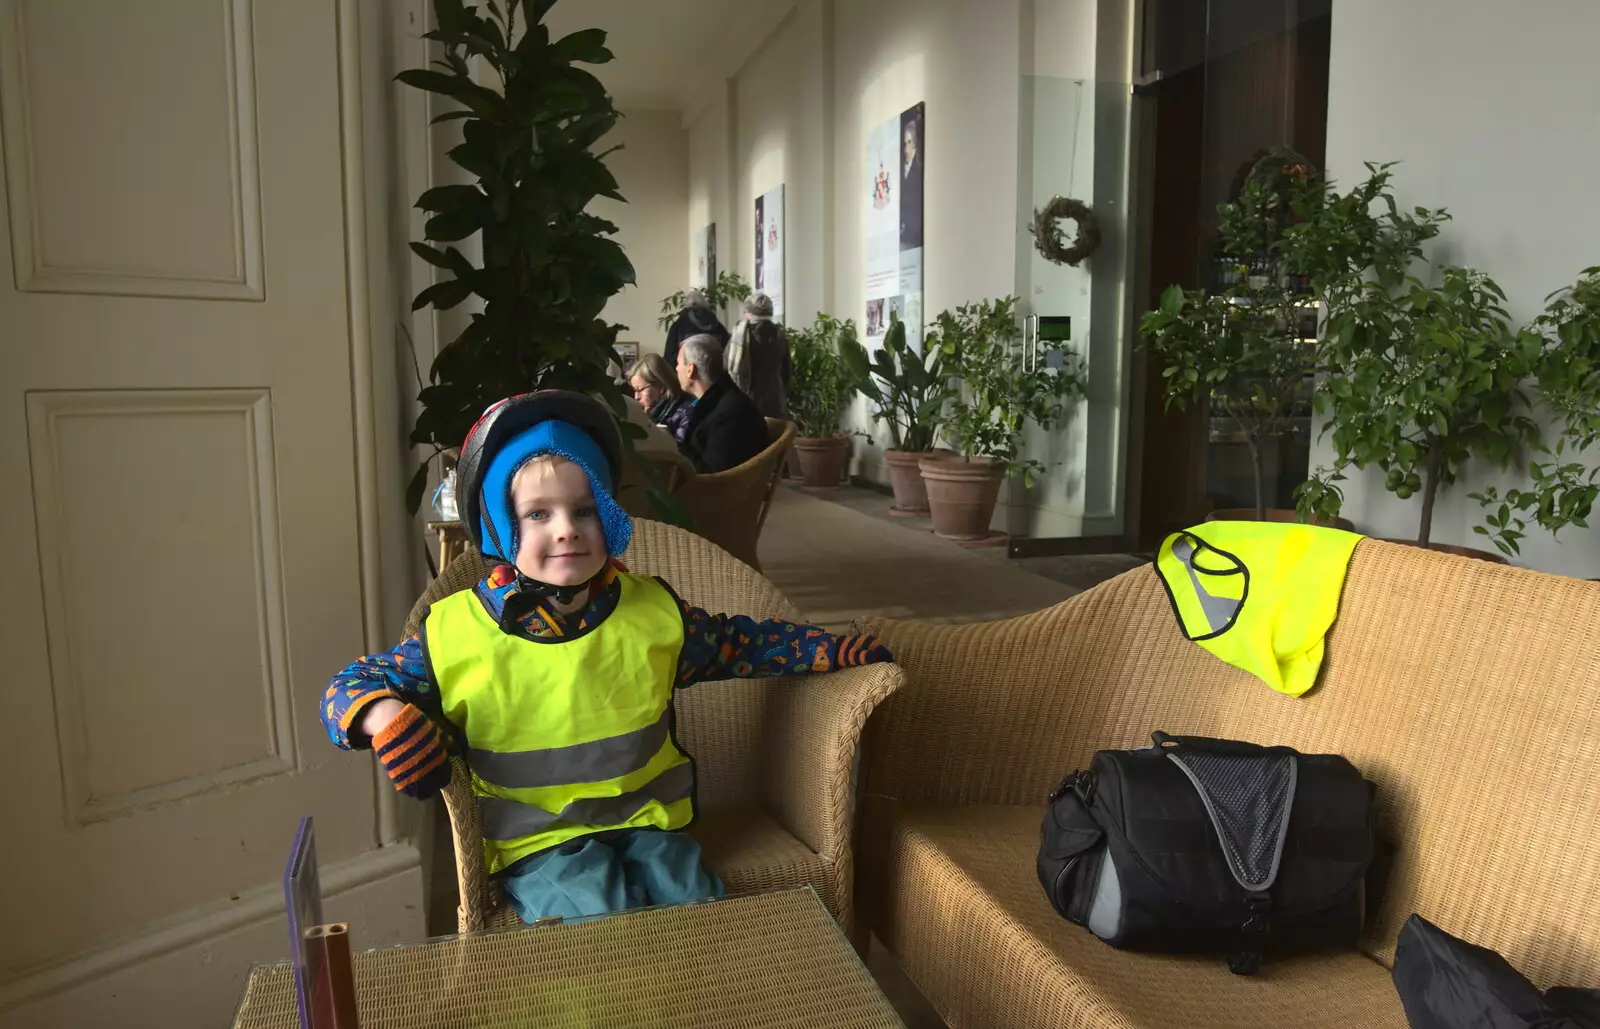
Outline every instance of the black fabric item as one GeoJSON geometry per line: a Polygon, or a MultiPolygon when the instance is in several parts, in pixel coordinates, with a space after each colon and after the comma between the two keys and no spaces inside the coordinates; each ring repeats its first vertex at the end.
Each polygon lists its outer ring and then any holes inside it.
{"type": "Polygon", "coordinates": [[[1543,994],[1495,951],[1465,942],[1413,913],[1400,933],[1392,976],[1412,1029],[1600,1029],[1600,991],[1558,987],[1543,994]]]}
{"type": "Polygon", "coordinates": [[[689,418],[685,436],[678,448],[694,465],[698,473],[707,474],[734,468],[759,454],[768,444],[765,419],[750,399],[726,377],[711,386],[695,404],[689,418]]]}
{"type": "Polygon", "coordinates": [[[749,366],[749,383],[748,394],[759,412],[765,417],[788,420],[787,387],[792,371],[792,361],[790,345],[783,327],[771,321],[757,320],[750,323],[747,333],[747,358],[749,366]]]}
{"type": "Polygon", "coordinates": [[[694,398],[687,394],[682,394],[675,398],[665,398],[652,407],[648,414],[651,421],[663,427],[672,437],[676,443],[681,443],[685,437],[694,406],[694,398]]]}
{"type": "Polygon", "coordinates": [[[695,335],[706,334],[714,336],[725,348],[731,334],[713,312],[706,308],[693,307],[685,309],[669,328],[665,343],[664,356],[669,368],[675,368],[678,351],[683,341],[695,335]]]}
{"type": "Polygon", "coordinates": [[[1156,733],[1156,748],[1096,752],[1087,771],[1074,772],[1052,794],[1042,829],[1036,872],[1056,911],[1115,947],[1156,952],[1205,952],[1229,955],[1230,969],[1245,974],[1255,971],[1263,957],[1327,948],[1356,946],[1365,921],[1366,875],[1375,851],[1371,805],[1372,787],[1346,759],[1336,755],[1305,755],[1288,748],[1156,733]]]}

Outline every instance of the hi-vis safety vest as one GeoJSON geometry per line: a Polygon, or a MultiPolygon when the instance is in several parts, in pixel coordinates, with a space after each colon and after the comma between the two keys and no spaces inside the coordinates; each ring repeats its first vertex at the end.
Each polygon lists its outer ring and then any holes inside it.
{"type": "Polygon", "coordinates": [[[1155,563],[1184,635],[1224,661],[1253,674],[1280,692],[1299,697],[1315,683],[1323,657],[1325,636],[1335,619],[1349,562],[1360,534],[1295,523],[1216,521],[1175,533],[1161,544],[1155,563]]]}
{"type": "Polygon", "coordinates": [[[618,606],[603,622],[581,635],[535,639],[503,632],[474,589],[458,592],[434,604],[425,621],[426,652],[441,695],[443,713],[465,736],[472,783],[481,815],[486,867],[492,875],[523,857],[571,839],[610,829],[649,827],[671,830],[684,827],[693,819],[694,766],[672,739],[672,690],[684,635],[681,611],[666,587],[648,577],[622,573],[618,606]]]}

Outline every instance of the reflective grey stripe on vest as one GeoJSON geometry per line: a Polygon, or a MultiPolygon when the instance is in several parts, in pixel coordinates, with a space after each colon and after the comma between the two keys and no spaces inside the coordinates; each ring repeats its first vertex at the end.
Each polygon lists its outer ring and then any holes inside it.
{"type": "Polygon", "coordinates": [[[1211,632],[1216,633],[1229,625],[1242,604],[1242,600],[1216,596],[1208,592],[1203,585],[1194,565],[1197,550],[1188,538],[1181,538],[1172,544],[1172,554],[1183,562],[1192,584],[1196,598],[1208,621],[1211,632]]]}
{"type": "Polygon", "coordinates": [[[505,788],[529,788],[611,780],[642,769],[658,753],[668,737],[671,719],[670,709],[653,725],[621,735],[564,747],[514,752],[496,752],[469,747],[467,757],[470,767],[482,779],[505,788]]]}
{"type": "Polygon", "coordinates": [[[665,771],[637,790],[619,796],[578,799],[568,804],[557,814],[538,807],[502,798],[479,795],[477,799],[482,821],[482,835],[489,840],[508,841],[536,834],[558,822],[607,828],[625,822],[652,801],[668,804],[691,796],[695,782],[692,764],[686,762],[665,771]]]}

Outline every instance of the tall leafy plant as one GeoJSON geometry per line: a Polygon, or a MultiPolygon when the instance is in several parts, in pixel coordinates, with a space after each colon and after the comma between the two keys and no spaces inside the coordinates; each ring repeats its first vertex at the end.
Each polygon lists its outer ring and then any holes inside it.
{"type": "MultiPolygon", "coordinates": [[[[415,203],[430,214],[423,241],[410,244],[414,253],[439,270],[436,282],[417,294],[412,308],[452,309],[474,297],[481,303],[461,333],[442,348],[418,397],[423,405],[410,439],[439,451],[459,446],[482,410],[501,397],[538,388],[564,388],[603,396],[623,422],[623,397],[608,372],[619,327],[599,317],[608,299],[636,279],[632,265],[614,239],[618,226],[586,211],[595,197],[623,198],[596,145],[620,117],[599,79],[576,65],[611,61],[603,30],[589,29],[554,40],[543,20],[555,0],[488,0],[486,9],[456,0],[433,0],[437,28],[426,36],[442,45],[443,59],[430,68],[402,71],[398,81],[459,103],[433,121],[461,121],[462,140],[448,155],[476,181],[430,188],[415,203]],[[482,263],[474,263],[456,244],[477,234],[481,240],[482,263]]],[[[415,512],[426,481],[426,461],[408,488],[408,503],[415,512]]]]}
{"type": "Polygon", "coordinates": [[[963,305],[940,313],[925,337],[925,347],[941,353],[944,368],[956,387],[939,420],[940,431],[969,459],[984,458],[1003,468],[1008,475],[1021,475],[1029,487],[1044,469],[1044,462],[1022,456],[1023,431],[1030,422],[1048,430],[1062,420],[1069,402],[1086,394],[1086,381],[1078,363],[1053,371],[1029,362],[1021,343],[1015,307],[1016,296],[963,305]]]}
{"type": "Polygon", "coordinates": [[[1600,442],[1600,266],[1584,269],[1575,283],[1547,295],[1545,310],[1524,330],[1540,351],[1536,362],[1539,404],[1555,421],[1556,437],[1552,445],[1538,445],[1536,451],[1543,459],[1530,462],[1530,488],[1510,488],[1503,495],[1493,486],[1472,495],[1489,509],[1483,525],[1476,526],[1474,531],[1489,538],[1504,554],[1517,554],[1530,522],[1553,534],[1570,525],[1587,529],[1587,520],[1600,493],[1600,465],[1593,464],[1590,453],[1600,442]]]}
{"type": "MultiPolygon", "coordinates": [[[[701,291],[706,297],[711,309],[721,317],[727,317],[728,309],[736,302],[741,303],[752,295],[753,290],[749,283],[738,273],[724,271],[720,273],[715,281],[701,291]]],[[[658,327],[663,330],[669,328],[682,311],[687,290],[679,290],[661,300],[658,327]]]]}
{"type": "Polygon", "coordinates": [[[795,328],[788,331],[791,350],[792,370],[788,388],[789,409],[801,437],[820,438],[844,435],[839,423],[854,388],[854,381],[840,354],[842,349],[856,343],[856,326],[852,320],[840,320],[831,315],[819,312],[813,325],[808,328],[795,328]]]}
{"type": "MultiPolygon", "coordinates": [[[[1142,316],[1141,331],[1150,350],[1162,357],[1166,406],[1181,409],[1204,399],[1212,411],[1228,417],[1245,438],[1252,460],[1256,518],[1265,518],[1264,453],[1267,440],[1289,432],[1310,398],[1315,376],[1325,368],[1326,349],[1319,331],[1320,311],[1360,288],[1370,270],[1390,284],[1420,252],[1420,243],[1435,234],[1444,212],[1402,212],[1392,197],[1390,165],[1368,165],[1367,178],[1343,194],[1293,149],[1278,146],[1256,163],[1235,201],[1218,206],[1219,249],[1229,273],[1215,291],[1166,288],[1156,309],[1142,316]]],[[[1337,492],[1326,482],[1305,515],[1320,514],[1337,492]]]]}
{"type": "Polygon", "coordinates": [[[876,405],[872,417],[887,426],[894,449],[909,452],[925,452],[933,449],[940,413],[952,393],[944,367],[944,354],[940,348],[927,347],[920,353],[908,345],[904,323],[893,315],[882,347],[869,358],[866,349],[852,336],[840,340],[840,353],[853,381],[854,389],[876,405]]]}
{"type": "Polygon", "coordinates": [[[1385,487],[1401,499],[1421,497],[1417,543],[1428,546],[1437,495],[1456,481],[1469,457],[1484,458],[1505,466],[1537,433],[1521,383],[1535,371],[1540,350],[1536,338],[1510,329],[1502,290],[1482,272],[1449,266],[1437,288],[1409,275],[1404,290],[1392,291],[1377,280],[1365,281],[1350,301],[1333,312],[1329,322],[1331,435],[1336,449],[1335,475],[1351,465],[1385,471],[1385,487]]]}

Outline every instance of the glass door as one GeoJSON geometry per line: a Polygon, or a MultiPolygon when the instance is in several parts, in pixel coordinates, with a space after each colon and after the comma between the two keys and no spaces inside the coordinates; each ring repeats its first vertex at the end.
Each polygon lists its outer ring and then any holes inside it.
{"type": "MultiPolygon", "coordinates": [[[[1129,84],[1026,74],[1022,79],[1018,198],[1017,280],[1024,360],[1031,366],[1052,370],[1075,366],[1087,375],[1087,396],[1070,403],[1065,421],[1048,430],[1031,425],[1025,436],[1022,457],[1042,462],[1046,468],[1030,489],[1020,477],[1009,481],[1003,498],[1005,527],[1016,555],[1062,552],[1086,546],[1091,539],[1119,539],[1125,530],[1125,484],[1128,390],[1133,338],[1130,319],[1128,214],[1132,99],[1129,84]],[[1039,250],[1033,230],[1036,216],[1057,196],[1080,200],[1092,209],[1100,238],[1099,248],[1075,266],[1048,260],[1039,250]]],[[[1079,229],[1069,220],[1059,224],[1069,245],[1079,229]]]]}

